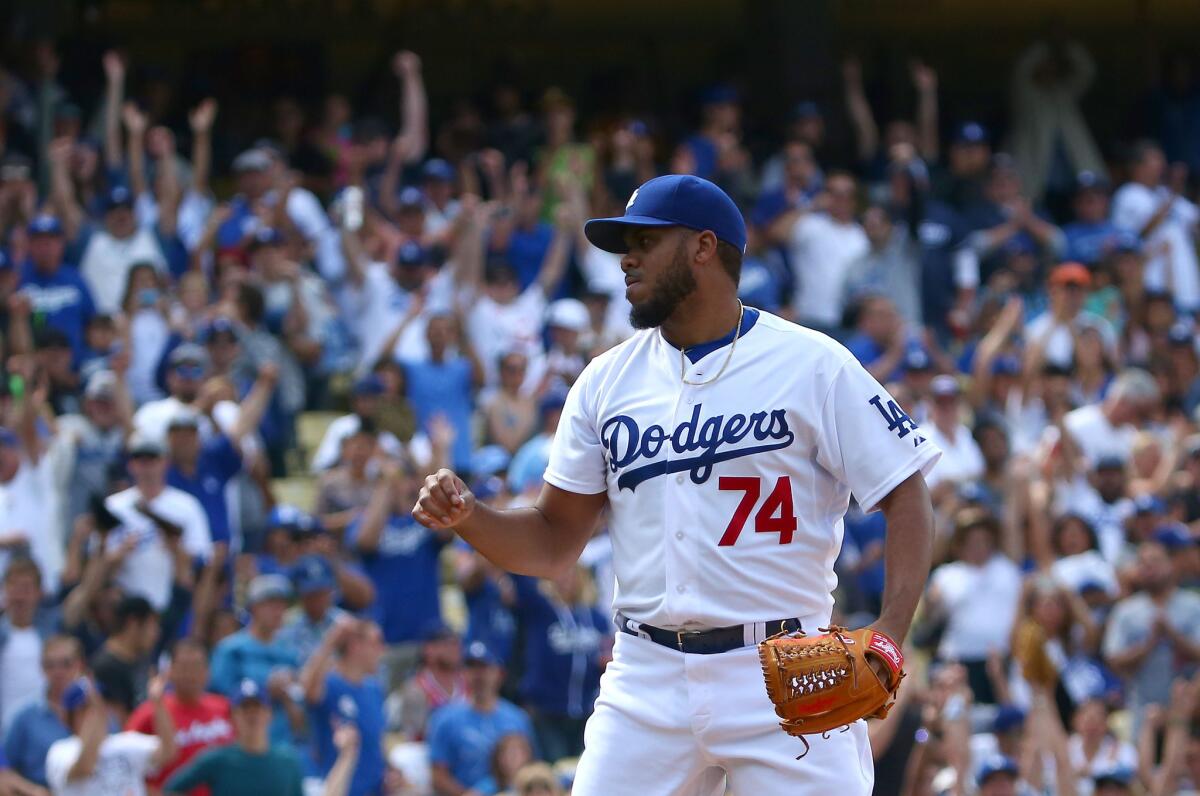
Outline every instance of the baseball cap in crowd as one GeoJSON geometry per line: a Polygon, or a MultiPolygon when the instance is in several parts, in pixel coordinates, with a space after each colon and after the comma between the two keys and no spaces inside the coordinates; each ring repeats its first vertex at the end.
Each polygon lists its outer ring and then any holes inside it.
{"type": "Polygon", "coordinates": [[[352,391],[353,396],[381,396],[385,391],[385,386],[383,381],[377,374],[369,374],[360,378],[353,384],[352,391]]]}
{"type": "Polygon", "coordinates": [[[1076,262],[1064,262],[1054,267],[1050,273],[1048,281],[1050,285],[1059,286],[1072,285],[1084,288],[1090,287],[1092,283],[1091,273],[1083,264],[1076,262]]]}
{"type": "Polygon", "coordinates": [[[423,643],[426,643],[457,638],[457,634],[441,620],[436,618],[430,620],[421,628],[420,639],[423,643]]]}
{"type": "Polygon", "coordinates": [[[1160,498],[1154,495],[1147,494],[1143,494],[1134,499],[1133,503],[1135,515],[1160,514],[1166,513],[1167,509],[1166,503],[1160,498]]]}
{"type": "Polygon", "coordinates": [[[744,218],[734,202],[723,190],[710,181],[690,175],[666,175],[649,180],[633,192],[622,217],[600,218],[588,220],[584,228],[587,239],[599,248],[612,253],[624,253],[629,251],[624,239],[624,232],[631,227],[653,227],[682,226],[699,231],[710,230],[719,239],[744,252],[747,236],[744,218]]]}
{"type": "Polygon", "coordinates": [[[397,254],[397,263],[402,267],[420,267],[430,261],[430,254],[428,250],[415,241],[407,241],[399,247],[397,254]]]}
{"type": "Polygon", "coordinates": [[[1122,787],[1128,787],[1132,785],[1134,777],[1133,771],[1125,765],[1113,764],[1093,772],[1092,779],[1094,787],[1098,788],[1104,785],[1116,785],[1122,787]]]}
{"type": "Polygon", "coordinates": [[[992,375],[1018,375],[1021,371],[1021,363],[1017,357],[1010,355],[1003,355],[995,358],[992,364],[991,371],[992,375]]]}
{"type": "Polygon", "coordinates": [[[1001,734],[1012,730],[1021,728],[1024,724],[1026,719],[1026,714],[1018,707],[1011,705],[1006,705],[999,708],[994,719],[992,729],[994,734],[1001,734]]]}
{"type": "Polygon", "coordinates": [[[811,100],[802,100],[793,107],[790,115],[792,121],[797,121],[813,119],[821,119],[824,115],[818,103],[811,100]]]}
{"type": "Polygon", "coordinates": [[[590,323],[590,315],[585,305],[580,300],[569,298],[563,298],[553,302],[547,310],[547,325],[581,333],[586,330],[590,323]]]}
{"type": "Polygon", "coordinates": [[[168,430],[182,429],[191,430],[198,430],[200,426],[200,414],[195,410],[186,406],[179,406],[171,416],[168,422],[168,430]]]}
{"type": "Polygon", "coordinates": [[[1171,551],[1180,550],[1194,545],[1196,541],[1190,532],[1187,526],[1181,523],[1170,523],[1156,529],[1150,538],[1171,551]]]}
{"type": "Polygon", "coordinates": [[[424,193],[421,189],[414,186],[407,186],[402,188],[397,196],[397,202],[401,209],[410,208],[423,208],[425,198],[424,193]]]}
{"type": "Polygon", "coordinates": [[[975,121],[965,121],[955,128],[952,138],[952,144],[965,144],[969,145],[980,144],[987,144],[990,138],[989,132],[985,126],[975,121]]]}
{"type": "Polygon", "coordinates": [[[455,177],[455,172],[453,167],[445,160],[441,158],[433,158],[426,162],[422,168],[421,174],[423,179],[427,181],[437,181],[452,182],[455,177]]]}
{"type": "Polygon", "coordinates": [[[501,494],[505,488],[505,480],[498,475],[487,477],[473,481],[470,488],[477,501],[487,501],[501,494]]]}
{"type": "Polygon", "coordinates": [[[168,357],[168,362],[171,367],[177,369],[194,368],[202,371],[193,377],[201,378],[209,365],[209,359],[207,351],[200,345],[193,343],[183,343],[175,348],[168,357]]]}
{"type": "Polygon", "coordinates": [[[1101,193],[1108,193],[1111,187],[1109,180],[1103,175],[1093,171],[1083,171],[1076,175],[1075,184],[1075,192],[1093,191],[1101,193]]]}
{"type": "Polygon", "coordinates": [[[468,645],[463,655],[463,660],[466,665],[478,664],[482,664],[494,666],[500,666],[501,662],[492,650],[483,641],[475,640],[468,645]]]}
{"type": "Polygon", "coordinates": [[[266,520],[266,526],[267,530],[281,529],[288,530],[294,533],[316,533],[322,530],[321,526],[313,516],[294,505],[286,504],[277,504],[269,513],[266,520]]]}
{"type": "Polygon", "coordinates": [[[271,168],[273,161],[270,154],[258,148],[251,148],[239,154],[232,163],[232,169],[235,173],[256,172],[266,171],[271,168]]]}
{"type": "Polygon", "coordinates": [[[267,246],[280,246],[285,242],[285,238],[281,231],[274,228],[264,226],[258,228],[252,236],[249,244],[250,248],[255,249],[267,246]]]}
{"type": "Polygon", "coordinates": [[[539,403],[539,415],[543,416],[550,411],[560,410],[564,407],[567,394],[564,390],[551,390],[542,397],[539,403]]]}
{"type": "Polygon", "coordinates": [[[43,213],[35,216],[31,221],[27,229],[29,235],[63,235],[63,230],[62,225],[58,218],[50,214],[43,213]]]}
{"type": "Polygon", "coordinates": [[[739,95],[736,87],[726,83],[721,83],[710,86],[701,93],[700,101],[701,105],[731,104],[739,102],[739,95]]]}
{"type": "Polygon", "coordinates": [[[279,574],[264,574],[257,576],[251,580],[247,593],[247,606],[252,607],[264,601],[272,599],[279,599],[288,600],[292,595],[291,583],[286,576],[279,574]]]}
{"type": "Polygon", "coordinates": [[[484,477],[503,472],[508,466],[511,460],[511,456],[506,449],[498,445],[489,445],[480,448],[471,455],[470,468],[473,475],[477,477],[484,477]]]}
{"type": "Polygon", "coordinates": [[[87,703],[89,695],[93,689],[99,690],[97,685],[86,677],[80,677],[67,686],[62,695],[61,702],[63,710],[67,712],[83,707],[87,703]]]}
{"type": "Polygon", "coordinates": [[[977,769],[976,780],[980,786],[992,777],[998,774],[1004,774],[1015,777],[1018,775],[1019,770],[1015,761],[1011,758],[1001,754],[993,754],[984,759],[977,769]]]}
{"type": "Polygon", "coordinates": [[[132,192],[128,187],[119,184],[111,187],[104,196],[103,205],[104,211],[107,212],[119,208],[132,208],[134,201],[134,197],[132,192]]]}
{"type": "Polygon", "coordinates": [[[1113,454],[1099,456],[1093,466],[1094,471],[1107,470],[1123,470],[1126,465],[1126,461],[1122,456],[1113,454]]]}
{"type": "Polygon", "coordinates": [[[112,398],[117,386],[117,376],[112,370],[100,370],[95,372],[88,378],[83,393],[84,399],[96,399],[112,398]]]}
{"type": "Polygon", "coordinates": [[[323,557],[315,555],[306,555],[299,558],[288,572],[297,594],[303,597],[322,590],[333,590],[337,584],[332,566],[323,557]]]}
{"type": "Polygon", "coordinates": [[[130,437],[126,447],[128,456],[132,458],[147,457],[162,457],[165,451],[161,441],[143,432],[134,432],[130,437]]]}
{"type": "Polygon", "coordinates": [[[930,383],[930,391],[933,396],[938,397],[957,397],[961,392],[961,387],[958,381],[954,376],[947,374],[940,374],[932,379],[930,383]]]}
{"type": "Polygon", "coordinates": [[[212,319],[212,320],[199,331],[198,339],[206,344],[212,341],[219,335],[226,335],[236,340],[237,336],[236,329],[233,323],[228,317],[220,316],[212,319]]]}
{"type": "Polygon", "coordinates": [[[267,700],[266,696],[261,686],[254,680],[250,678],[243,678],[230,698],[231,704],[235,707],[240,706],[247,702],[253,701],[265,704],[267,700]]]}
{"type": "Polygon", "coordinates": [[[933,367],[933,363],[931,358],[927,352],[922,348],[909,348],[906,353],[903,364],[905,371],[918,372],[925,372],[930,371],[933,367]]]}
{"type": "Polygon", "coordinates": [[[1173,324],[1168,331],[1168,339],[1171,345],[1188,346],[1194,346],[1196,339],[1195,329],[1191,323],[1184,321],[1180,321],[1173,324]]]}

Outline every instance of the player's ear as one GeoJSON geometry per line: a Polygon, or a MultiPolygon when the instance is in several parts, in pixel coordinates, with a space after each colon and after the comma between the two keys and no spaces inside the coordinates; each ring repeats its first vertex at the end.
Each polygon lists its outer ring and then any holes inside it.
{"type": "Polygon", "coordinates": [[[719,265],[719,259],[717,251],[717,239],[712,231],[706,230],[697,234],[695,241],[695,252],[692,261],[697,265],[719,265]]]}

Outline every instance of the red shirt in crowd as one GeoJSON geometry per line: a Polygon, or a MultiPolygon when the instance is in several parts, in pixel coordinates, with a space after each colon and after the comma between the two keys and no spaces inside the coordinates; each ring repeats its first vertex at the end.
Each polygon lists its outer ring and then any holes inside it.
{"type": "MultiPolygon", "coordinates": [[[[175,738],[179,753],[154,776],[147,779],[149,785],[160,789],[173,772],[181,768],[201,751],[207,748],[232,743],[234,736],[234,729],[231,718],[230,705],[226,698],[212,694],[203,694],[196,703],[188,704],[182,703],[174,693],[168,693],[164,698],[164,704],[176,727],[175,738]]],[[[147,734],[154,734],[153,703],[144,701],[130,716],[126,725],[127,730],[147,734]]],[[[209,789],[205,786],[199,786],[190,792],[190,796],[209,796],[209,789]]]]}

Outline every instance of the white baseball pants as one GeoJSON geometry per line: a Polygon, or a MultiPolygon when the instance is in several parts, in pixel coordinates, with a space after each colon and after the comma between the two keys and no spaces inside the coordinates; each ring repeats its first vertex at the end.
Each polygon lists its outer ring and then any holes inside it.
{"type": "Polygon", "coordinates": [[[708,796],[722,793],[726,780],[733,796],[766,796],[785,793],[794,796],[871,796],[874,780],[873,762],[865,722],[857,722],[844,732],[835,731],[827,737],[807,736],[812,749],[800,760],[795,759],[804,749],[802,741],[784,733],[765,690],[757,649],[753,645],[721,654],[685,654],[623,632],[617,632],[613,659],[603,676],[595,710],[585,729],[585,749],[576,773],[572,796],[708,796]]]}

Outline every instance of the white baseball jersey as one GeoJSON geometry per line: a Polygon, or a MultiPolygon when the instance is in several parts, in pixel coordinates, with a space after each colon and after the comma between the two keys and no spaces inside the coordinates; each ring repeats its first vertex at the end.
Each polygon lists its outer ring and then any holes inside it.
{"type": "MultiPolygon", "coordinates": [[[[913,472],[927,473],[941,453],[846,349],[828,337],[767,313],[746,309],[742,335],[722,376],[709,383],[693,387],[681,379],[681,354],[655,330],[645,330],[591,361],[569,393],[553,444],[545,481],[575,493],[608,494],[616,590],[614,607],[635,621],[667,628],[712,628],[792,617],[829,619],[837,580],[833,568],[843,537],[843,520],[851,492],[867,512],[913,472]]],[[[717,375],[730,352],[727,344],[684,366],[687,381],[703,382],[717,375]]]]}

